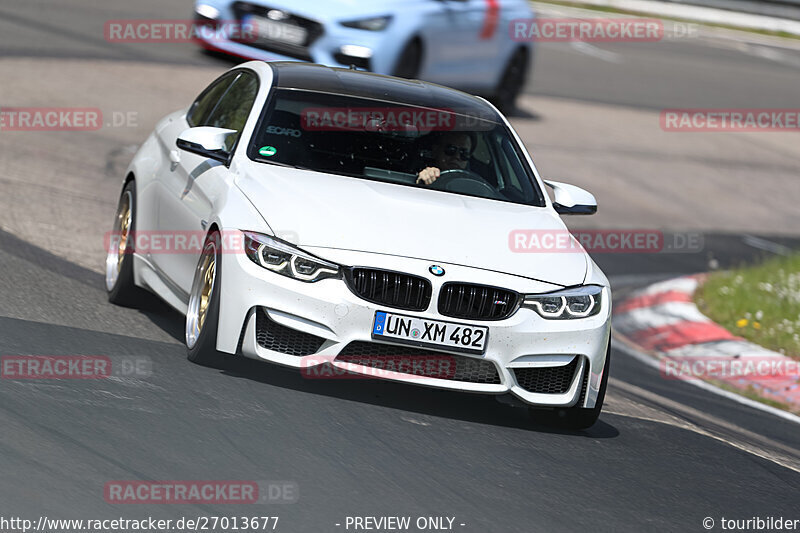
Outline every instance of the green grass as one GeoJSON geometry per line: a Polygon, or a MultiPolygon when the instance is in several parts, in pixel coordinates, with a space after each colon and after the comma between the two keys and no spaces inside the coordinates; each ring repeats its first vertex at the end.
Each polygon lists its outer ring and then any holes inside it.
{"type": "Polygon", "coordinates": [[[800,360],[800,254],[770,259],[756,266],[711,274],[709,278],[695,294],[695,302],[703,313],[733,333],[761,346],[800,360]]]}
{"type": "Polygon", "coordinates": [[[759,391],[752,386],[749,386],[745,389],[738,388],[724,382],[716,380],[709,380],[712,384],[724,390],[738,394],[751,400],[756,401],[775,408],[791,412],[800,414],[800,409],[796,406],[780,402],[764,397],[759,394],[759,391]]]}
{"type": "Polygon", "coordinates": [[[607,13],[611,13],[661,19],[712,27],[741,31],[762,35],[799,40],[800,36],[790,33],[782,31],[773,31],[750,28],[744,28],[730,25],[713,23],[679,18],[616,8],[608,6],[600,6],[589,4],[583,4],[579,1],[549,0],[536,0],[536,3],[544,3],[568,7],[572,7],[607,13]]]}

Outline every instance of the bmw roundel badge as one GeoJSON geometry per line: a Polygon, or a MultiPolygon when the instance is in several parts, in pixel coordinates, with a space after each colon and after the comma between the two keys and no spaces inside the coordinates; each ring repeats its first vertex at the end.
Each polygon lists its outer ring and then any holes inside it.
{"type": "Polygon", "coordinates": [[[429,270],[432,274],[436,276],[440,276],[444,275],[445,272],[443,268],[437,265],[430,265],[429,270]]]}

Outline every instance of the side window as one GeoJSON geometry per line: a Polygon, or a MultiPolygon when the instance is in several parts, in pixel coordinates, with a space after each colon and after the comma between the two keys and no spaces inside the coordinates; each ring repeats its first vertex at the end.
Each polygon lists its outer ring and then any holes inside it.
{"type": "Polygon", "coordinates": [[[187,121],[190,127],[201,126],[208,125],[206,121],[215,108],[220,99],[225,93],[237,76],[237,73],[231,73],[217,80],[203,91],[193,103],[190,108],[187,114],[187,121]]]}
{"type": "Polygon", "coordinates": [[[236,77],[205,121],[204,125],[235,130],[239,133],[229,136],[226,145],[228,151],[232,150],[238,140],[254,103],[258,89],[258,77],[250,72],[242,71],[236,77]]]}
{"type": "Polygon", "coordinates": [[[507,181],[506,186],[512,187],[520,191],[522,190],[517,172],[520,170],[514,167],[509,159],[509,152],[513,154],[513,149],[511,149],[507,139],[503,139],[499,144],[499,163],[502,168],[501,171],[503,176],[507,177],[507,181]]]}
{"type": "Polygon", "coordinates": [[[494,138],[494,150],[497,167],[503,176],[504,185],[501,190],[505,196],[516,201],[528,203],[534,201],[543,206],[542,201],[524,167],[517,153],[509,138],[494,138]]]}

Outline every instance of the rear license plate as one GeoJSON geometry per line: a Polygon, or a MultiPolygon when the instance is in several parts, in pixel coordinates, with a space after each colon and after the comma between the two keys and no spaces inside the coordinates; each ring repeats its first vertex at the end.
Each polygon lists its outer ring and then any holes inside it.
{"type": "Polygon", "coordinates": [[[245,22],[253,25],[256,34],[260,40],[278,42],[298,46],[305,46],[308,34],[306,29],[302,27],[287,23],[274,21],[266,18],[255,16],[250,16],[245,22]]]}
{"type": "Polygon", "coordinates": [[[488,327],[432,320],[392,313],[378,311],[375,315],[372,333],[372,339],[384,339],[417,346],[425,346],[445,348],[472,353],[484,353],[488,337],[488,327]]]}

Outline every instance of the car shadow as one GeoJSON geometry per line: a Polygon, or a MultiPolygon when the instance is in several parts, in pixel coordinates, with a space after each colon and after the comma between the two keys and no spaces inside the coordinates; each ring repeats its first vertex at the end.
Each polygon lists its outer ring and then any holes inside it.
{"type": "MultiPolygon", "coordinates": [[[[324,396],[386,407],[419,414],[534,431],[597,438],[613,438],[619,435],[619,430],[602,419],[590,429],[581,431],[568,431],[532,421],[526,408],[515,407],[499,402],[495,396],[437,389],[356,376],[351,379],[312,379],[303,377],[300,371],[250,359],[219,354],[220,372],[235,379],[245,379],[268,385],[324,396]]],[[[41,267],[57,276],[77,282],[88,291],[103,290],[103,276],[57,256],[0,229],[0,248],[6,253],[41,267]]],[[[180,343],[184,342],[184,317],[154,295],[142,290],[132,310],[141,314],[162,331],[180,343]]],[[[46,344],[56,331],[66,330],[69,335],[62,344],[70,347],[71,352],[83,350],[94,354],[98,349],[91,337],[87,339],[87,346],[82,348],[78,341],[84,338],[85,331],[48,324],[31,323],[31,327],[39,328],[26,338],[39,339],[46,344]]],[[[35,353],[55,353],[52,347],[29,348],[35,353]]],[[[15,321],[9,330],[17,330],[25,321],[15,321]]],[[[112,335],[113,346],[120,346],[118,340],[112,335]]]]}
{"type": "MultiPolygon", "coordinates": [[[[497,395],[446,390],[416,385],[412,383],[401,383],[353,374],[341,375],[340,371],[315,373],[317,377],[307,377],[301,370],[239,356],[219,353],[214,369],[231,378],[243,379],[296,391],[396,409],[417,414],[546,433],[581,436],[598,439],[619,437],[619,430],[601,418],[594,426],[586,430],[569,430],[557,427],[548,422],[549,414],[545,411],[535,418],[529,415],[527,407],[510,395],[497,395]]],[[[154,325],[179,342],[184,343],[184,317],[153,294],[144,292],[136,304],[136,310],[150,320],[154,325]]]]}
{"type": "MultiPolygon", "coordinates": [[[[301,370],[239,356],[219,353],[214,369],[226,376],[237,379],[244,379],[267,385],[328,397],[391,408],[421,415],[555,434],[570,435],[599,439],[616,438],[621,432],[601,416],[595,425],[585,430],[567,430],[548,423],[548,413],[544,412],[535,419],[529,415],[528,410],[519,400],[511,399],[509,394],[500,396],[489,394],[444,390],[407,383],[402,383],[351,374],[342,376],[339,371],[314,373],[319,376],[333,375],[337,377],[306,377],[301,370]]],[[[137,304],[137,309],[160,329],[180,342],[184,342],[183,316],[154,295],[145,294],[137,304]]]]}
{"type": "Polygon", "coordinates": [[[308,393],[395,409],[427,416],[441,417],[469,422],[547,433],[570,435],[599,439],[619,437],[619,430],[602,418],[592,427],[585,430],[568,430],[549,425],[544,418],[532,419],[526,407],[518,407],[499,401],[495,395],[444,390],[353,375],[331,378],[305,377],[301,371],[243,357],[220,354],[218,370],[225,375],[238,379],[244,379],[264,384],[308,393]]]}
{"type": "Polygon", "coordinates": [[[530,110],[517,107],[512,111],[506,113],[507,118],[512,119],[524,119],[537,122],[543,120],[543,116],[530,110]]]}
{"type": "MultiPolygon", "coordinates": [[[[601,417],[593,427],[585,430],[567,430],[548,423],[548,413],[544,412],[536,418],[530,416],[527,408],[507,394],[502,397],[497,395],[446,390],[373,378],[352,374],[342,376],[339,371],[314,373],[319,377],[306,377],[301,370],[239,356],[218,353],[218,360],[214,368],[226,376],[302,392],[396,409],[421,415],[548,433],[579,436],[600,439],[619,437],[619,430],[601,417]]],[[[180,342],[184,342],[183,316],[153,295],[145,294],[137,304],[137,309],[163,331],[180,342]]]]}
{"type": "Polygon", "coordinates": [[[144,316],[165,333],[182,344],[185,342],[185,337],[184,318],[181,314],[155,295],[147,291],[142,290],[138,296],[135,305],[130,307],[144,316]]]}

